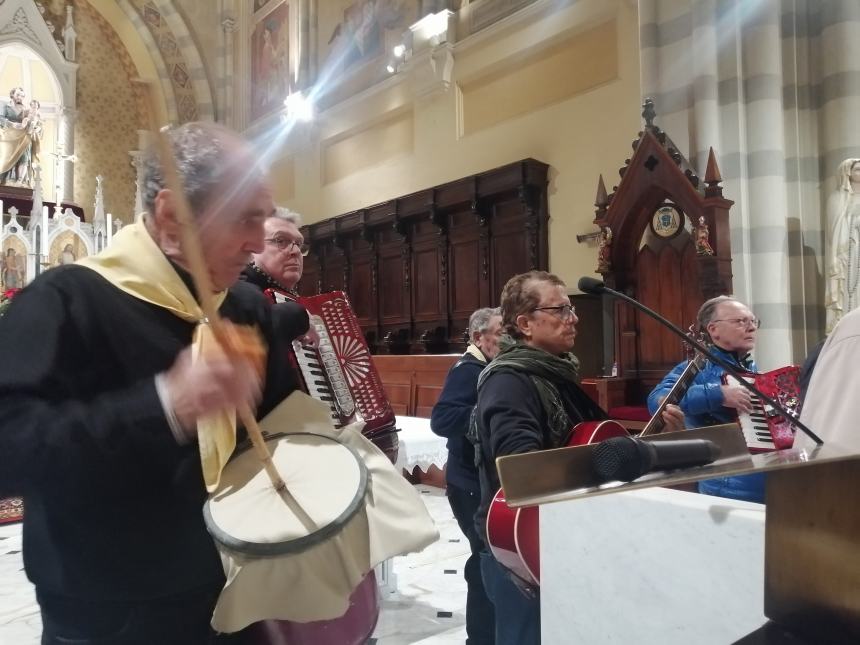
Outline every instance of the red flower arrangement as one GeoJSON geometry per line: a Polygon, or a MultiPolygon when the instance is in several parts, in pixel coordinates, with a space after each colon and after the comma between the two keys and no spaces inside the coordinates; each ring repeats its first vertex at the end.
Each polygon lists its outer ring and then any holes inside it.
{"type": "Polygon", "coordinates": [[[0,317],[5,313],[5,311],[11,303],[12,298],[22,289],[19,288],[12,288],[4,291],[0,297],[0,317]]]}

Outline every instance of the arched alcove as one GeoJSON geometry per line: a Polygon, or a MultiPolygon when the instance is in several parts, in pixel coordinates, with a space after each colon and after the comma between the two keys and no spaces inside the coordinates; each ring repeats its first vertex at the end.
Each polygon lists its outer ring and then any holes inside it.
{"type": "MultiPolygon", "coordinates": [[[[51,151],[68,156],[74,155],[74,130],[72,126],[76,107],[77,64],[66,60],[34,2],[27,0],[7,0],[0,4],[0,53],[5,51],[11,53],[6,70],[8,77],[0,77],[0,82],[10,81],[16,73],[21,80],[19,84],[26,91],[34,88],[51,92],[52,113],[55,117],[55,132],[51,151]]],[[[49,164],[46,151],[42,153],[43,185],[48,192],[57,185],[64,201],[72,201],[71,187],[73,180],[74,167],[71,161],[64,158],[54,163],[54,156],[49,164]]],[[[8,94],[13,85],[7,89],[0,86],[0,93],[8,94]]]]}
{"type": "Polygon", "coordinates": [[[62,188],[62,167],[58,161],[57,151],[60,138],[61,115],[63,107],[63,98],[62,89],[57,75],[44,58],[29,45],[22,42],[10,42],[0,45],[0,103],[12,101],[10,93],[14,88],[22,88],[25,94],[24,108],[29,110],[29,102],[34,99],[38,101],[42,124],[41,128],[42,134],[35,147],[33,163],[38,163],[43,171],[41,175],[44,197],[53,200],[57,198],[58,186],[62,188]]]}

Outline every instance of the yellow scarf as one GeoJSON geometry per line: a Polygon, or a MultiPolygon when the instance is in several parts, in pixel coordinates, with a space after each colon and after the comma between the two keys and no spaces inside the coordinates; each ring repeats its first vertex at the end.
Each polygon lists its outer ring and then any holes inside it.
{"type": "MultiPolygon", "coordinates": [[[[192,356],[195,361],[205,353],[217,349],[218,344],[197,301],[145,227],[141,218],[133,224],[123,227],[107,249],[94,256],[81,259],[76,263],[96,272],[124,292],[138,299],[166,309],[183,320],[197,323],[192,340],[192,356]]],[[[223,468],[235,448],[236,440],[236,409],[226,408],[198,420],[197,425],[199,447],[205,484],[210,492],[217,488],[223,468]]],[[[220,308],[228,293],[224,290],[214,295],[215,306],[220,308]]]]}

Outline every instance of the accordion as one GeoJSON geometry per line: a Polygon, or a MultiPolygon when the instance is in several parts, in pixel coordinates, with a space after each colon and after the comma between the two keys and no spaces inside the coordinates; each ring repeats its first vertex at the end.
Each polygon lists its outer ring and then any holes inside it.
{"type": "MultiPolygon", "coordinates": [[[[794,440],[794,432],[791,419],[787,419],[783,414],[751,392],[753,411],[749,413],[738,413],[738,421],[750,452],[757,453],[791,448],[794,440]]],[[[782,407],[796,415],[800,413],[799,382],[799,368],[795,366],[788,366],[764,373],[749,373],[744,379],[769,397],[777,401],[782,407]]],[[[731,384],[730,376],[723,375],[724,383],[731,384]]],[[[738,383],[733,387],[741,387],[738,383]]]]}
{"type": "Polygon", "coordinates": [[[328,404],[335,427],[342,427],[353,422],[364,421],[362,433],[386,454],[392,462],[396,461],[398,449],[394,412],[388,400],[358,322],[345,294],[339,291],[308,297],[296,297],[274,289],[267,289],[263,292],[275,303],[295,301],[308,311],[311,325],[319,335],[319,347],[304,345],[296,339],[292,344],[292,357],[301,376],[301,382],[306,393],[328,404]]]}

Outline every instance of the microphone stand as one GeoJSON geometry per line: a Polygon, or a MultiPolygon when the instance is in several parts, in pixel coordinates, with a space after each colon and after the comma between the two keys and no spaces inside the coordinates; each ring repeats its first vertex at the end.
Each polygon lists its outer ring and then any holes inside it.
{"type": "Polygon", "coordinates": [[[698,341],[692,338],[674,324],[633,298],[606,286],[601,282],[592,278],[584,277],[579,280],[578,287],[581,291],[594,294],[605,293],[625,301],[662,324],[713,362],[720,366],[737,379],[742,386],[765,401],[784,415],[786,419],[802,431],[818,445],[822,445],[823,441],[793,414],[787,410],[779,403],[748,382],[737,368],[715,354],[698,341]]]}

